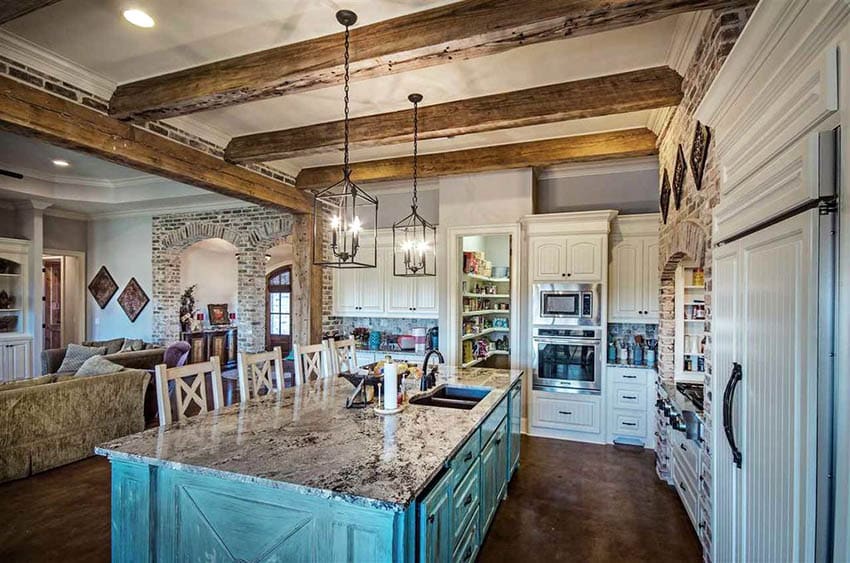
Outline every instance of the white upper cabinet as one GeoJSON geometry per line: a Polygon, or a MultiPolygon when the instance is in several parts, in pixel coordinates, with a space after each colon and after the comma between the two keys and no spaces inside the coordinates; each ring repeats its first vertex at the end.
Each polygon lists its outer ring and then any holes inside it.
{"type": "Polygon", "coordinates": [[[534,263],[533,269],[535,280],[559,280],[566,275],[566,250],[565,239],[562,237],[540,237],[532,241],[532,255],[534,263]]]}
{"type": "Polygon", "coordinates": [[[536,237],[531,241],[532,248],[533,272],[535,281],[601,281],[603,268],[603,242],[606,237],[594,235],[576,235],[567,237],[562,236],[554,237],[536,237]]]}
{"type": "Polygon", "coordinates": [[[378,247],[377,268],[339,270],[335,272],[333,292],[333,314],[337,316],[373,316],[419,318],[434,318],[438,315],[437,277],[405,277],[395,276],[393,270],[393,250],[389,245],[384,244],[378,247]]]}
{"type": "Polygon", "coordinates": [[[567,272],[567,279],[571,281],[602,281],[602,249],[605,238],[601,236],[592,235],[590,236],[571,236],[566,240],[567,272]]]}
{"type": "Polygon", "coordinates": [[[658,269],[659,251],[658,235],[649,233],[657,232],[657,214],[618,218],[617,223],[618,231],[611,239],[609,279],[608,321],[613,322],[636,323],[657,323],[659,319],[659,298],[660,274],[658,269]]]}

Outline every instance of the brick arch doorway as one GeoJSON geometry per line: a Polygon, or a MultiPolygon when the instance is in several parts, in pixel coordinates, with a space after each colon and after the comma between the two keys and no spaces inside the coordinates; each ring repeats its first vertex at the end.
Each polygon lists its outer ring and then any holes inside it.
{"type": "Polygon", "coordinates": [[[288,355],[292,345],[292,305],[293,301],[292,290],[292,265],[285,265],[276,268],[267,274],[266,279],[266,346],[268,350],[277,346],[281,346],[284,356],[288,355]]]}

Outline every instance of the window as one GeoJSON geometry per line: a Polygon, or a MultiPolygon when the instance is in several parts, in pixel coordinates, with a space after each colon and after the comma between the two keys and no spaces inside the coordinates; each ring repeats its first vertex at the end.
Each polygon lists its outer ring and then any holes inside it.
{"type": "Polygon", "coordinates": [[[269,346],[281,346],[287,354],[291,344],[291,266],[285,266],[275,270],[268,275],[267,279],[268,311],[267,342],[269,346]]]}

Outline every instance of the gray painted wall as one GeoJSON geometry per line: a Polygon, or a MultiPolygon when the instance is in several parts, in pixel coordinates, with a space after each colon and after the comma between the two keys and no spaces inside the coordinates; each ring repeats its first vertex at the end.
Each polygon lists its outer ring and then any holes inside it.
{"type": "Polygon", "coordinates": [[[625,214],[658,212],[659,180],[657,169],[641,171],[592,175],[542,180],[538,184],[536,213],[547,213],[585,211],[604,209],[616,209],[625,214]]]}
{"type": "Polygon", "coordinates": [[[119,286],[118,291],[102,311],[91,296],[87,295],[88,326],[87,334],[90,339],[100,339],[120,337],[142,338],[149,342],[152,337],[152,303],[148,305],[132,324],[116,300],[132,276],[135,277],[149,297],[152,293],[152,268],[151,263],[152,221],[150,216],[89,221],[87,232],[87,284],[104,264],[119,286]]]}
{"type": "MultiPolygon", "coordinates": [[[[393,193],[384,193],[377,192],[372,194],[379,200],[378,211],[378,228],[390,228],[396,222],[408,215],[411,211],[411,192],[393,193]]],[[[427,220],[436,225],[439,221],[439,191],[435,190],[418,191],[419,213],[427,220]]]]}
{"type": "Polygon", "coordinates": [[[0,207],[0,237],[15,238],[19,238],[19,230],[16,210],[0,207]]]}
{"type": "Polygon", "coordinates": [[[44,247],[49,249],[60,250],[68,250],[85,252],[87,248],[87,233],[88,229],[86,221],[45,215],[44,220],[44,247]]]}

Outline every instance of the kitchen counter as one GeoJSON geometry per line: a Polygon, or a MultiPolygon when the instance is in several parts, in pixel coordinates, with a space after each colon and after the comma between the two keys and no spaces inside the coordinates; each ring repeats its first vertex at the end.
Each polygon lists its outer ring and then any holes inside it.
{"type": "Polygon", "coordinates": [[[625,364],[608,362],[606,365],[609,367],[622,368],[649,369],[647,370],[657,371],[656,367],[652,367],[645,365],[625,364]]]}
{"type": "Polygon", "coordinates": [[[343,404],[353,390],[352,384],[341,378],[319,380],[216,412],[190,418],[185,422],[124,437],[99,446],[95,451],[113,460],[133,462],[191,472],[244,483],[252,483],[383,510],[404,511],[440,471],[444,465],[522,376],[522,370],[466,369],[441,365],[438,385],[443,383],[492,388],[491,392],[469,411],[410,404],[401,414],[387,417],[377,416],[372,409],[346,409],[343,404]]]}
{"type": "Polygon", "coordinates": [[[677,389],[674,382],[664,381],[660,384],[663,392],[673,405],[680,412],[689,411],[694,413],[700,421],[704,423],[704,415],[703,410],[699,408],[683,394],[677,389]]]}

